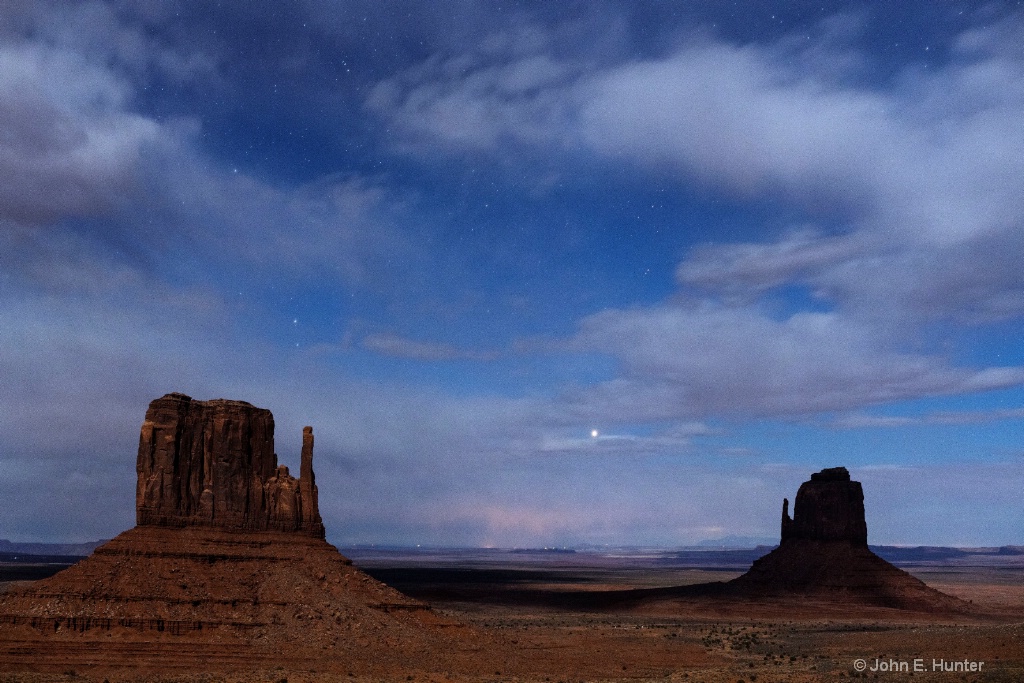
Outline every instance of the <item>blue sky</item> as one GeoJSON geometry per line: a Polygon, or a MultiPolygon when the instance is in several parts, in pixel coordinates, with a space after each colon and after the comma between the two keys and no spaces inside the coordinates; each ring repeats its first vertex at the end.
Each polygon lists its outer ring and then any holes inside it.
{"type": "Polygon", "coordinates": [[[1024,543],[1024,230],[1024,11],[1018,2],[803,3],[527,2],[10,2],[0,14],[0,476],[0,538],[64,541],[109,537],[132,525],[137,434],[148,401],[170,391],[246,400],[275,412],[280,461],[297,467],[302,425],[314,425],[321,504],[330,539],[340,543],[529,546],[558,544],[679,545],[728,536],[776,537],[782,498],[820,468],[845,464],[865,486],[871,543],[986,545],[1024,543]]]}

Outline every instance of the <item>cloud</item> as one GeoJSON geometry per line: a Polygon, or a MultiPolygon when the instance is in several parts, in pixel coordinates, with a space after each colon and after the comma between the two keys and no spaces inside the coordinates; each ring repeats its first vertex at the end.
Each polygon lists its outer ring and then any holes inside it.
{"type": "Polygon", "coordinates": [[[134,272],[107,282],[115,292],[88,289],[80,293],[27,288],[0,296],[0,342],[6,350],[0,362],[4,383],[0,427],[8,434],[7,443],[14,449],[9,457],[56,458],[69,451],[91,453],[91,457],[106,459],[126,445],[131,450],[136,425],[124,424],[124,416],[137,414],[140,406],[169,390],[216,386],[218,376],[232,364],[220,359],[219,343],[227,338],[223,303],[214,293],[195,288],[180,292],[134,272]],[[216,373],[206,374],[215,367],[222,368],[216,373]],[[112,437],[120,446],[112,449],[112,437]]]}
{"type": "Polygon", "coordinates": [[[709,292],[741,297],[748,300],[759,296],[768,290],[797,282],[820,282],[820,274],[872,251],[870,244],[858,236],[826,236],[813,229],[796,230],[774,242],[757,244],[753,243],[707,244],[696,246],[676,270],[677,281],[684,286],[695,287],[709,292]]]}
{"type": "Polygon", "coordinates": [[[829,77],[833,62],[825,58],[812,71],[799,59],[797,69],[788,66],[792,52],[786,47],[733,46],[714,42],[690,44],[665,59],[624,65],[592,79],[579,117],[586,139],[593,148],[639,164],[666,164],[698,179],[747,195],[782,195],[811,207],[827,200],[853,214],[868,231],[895,232],[901,239],[933,245],[954,245],[1019,225],[1023,215],[1014,178],[1021,176],[1024,133],[1013,123],[1024,109],[1024,62],[984,54],[928,74],[908,73],[905,88],[889,91],[846,85],[829,77]]]}
{"type": "Polygon", "coordinates": [[[1024,279],[1009,257],[1023,249],[1024,206],[1019,179],[1024,175],[1024,58],[1006,47],[1022,30],[1021,16],[1012,16],[996,25],[966,30],[952,47],[953,60],[928,71],[910,66],[889,83],[870,85],[856,70],[857,48],[825,39],[810,41],[787,37],[772,44],[737,45],[694,34],[662,56],[609,63],[560,57],[548,41],[538,40],[530,53],[468,51],[461,55],[437,56],[379,84],[367,105],[419,145],[452,153],[468,149],[506,156],[523,147],[559,151],[572,164],[592,154],[652,172],[665,172],[734,197],[785,199],[842,226],[843,235],[787,234],[773,244],[709,247],[680,268],[681,280],[706,285],[728,277],[733,296],[746,285],[749,296],[786,278],[818,273],[821,285],[868,309],[888,300],[895,317],[906,311],[984,321],[1024,314],[1024,279]],[[509,72],[533,68],[537,76],[524,91],[509,85],[509,72]]]}
{"type": "Polygon", "coordinates": [[[697,422],[679,423],[672,428],[648,435],[642,435],[626,433],[604,433],[594,429],[589,436],[567,436],[563,434],[545,434],[537,450],[542,453],[578,453],[640,455],[659,453],[667,453],[675,455],[689,451],[693,437],[714,435],[716,432],[703,423],[697,422]]]}
{"type": "Polygon", "coordinates": [[[783,492],[774,481],[783,477],[745,468],[742,473],[706,470],[691,462],[639,460],[608,454],[595,457],[580,454],[537,459],[527,468],[517,461],[463,461],[457,488],[438,487],[433,480],[426,483],[436,497],[420,495],[420,489],[411,490],[393,477],[381,482],[384,504],[380,507],[348,506],[344,533],[358,543],[373,519],[397,530],[393,537],[408,543],[439,543],[447,545],[514,547],[589,543],[682,545],[710,538],[715,527],[746,534],[773,533],[783,492]],[[733,503],[724,511],[720,504],[721,491],[734,492],[733,503]],[[403,506],[389,504],[401,495],[390,492],[392,488],[405,494],[403,506]]]}
{"type": "MultiPolygon", "coordinates": [[[[690,36],[665,56],[610,64],[556,56],[552,30],[533,29],[544,37],[531,42],[531,51],[473,49],[457,55],[437,55],[378,85],[367,98],[367,106],[409,135],[443,149],[506,149],[509,144],[594,152],[645,168],[668,167],[685,173],[687,178],[749,196],[782,195],[806,205],[842,208],[876,231],[898,230],[903,238],[939,245],[961,243],[976,236],[1003,231],[1022,219],[1016,178],[1021,177],[1024,134],[1016,124],[1024,105],[1024,59],[1006,51],[981,28],[966,33],[963,42],[972,46],[946,67],[927,72],[909,69],[896,85],[885,89],[863,85],[849,77],[851,48],[786,38],[774,44],[738,46],[701,35],[690,36]]],[[[1011,31],[1003,24],[988,31],[1011,31]]]]}
{"type": "Polygon", "coordinates": [[[677,267],[678,298],[653,307],[605,311],[584,318],[567,348],[607,353],[621,364],[617,379],[566,393],[565,412],[582,417],[618,415],[623,419],[652,420],[714,415],[792,415],[884,404],[914,397],[966,393],[1022,384],[1024,368],[957,368],[946,356],[929,352],[924,338],[940,325],[983,325],[1024,315],[1024,273],[1015,265],[1024,246],[1024,128],[1024,57],[1007,47],[1006,37],[1020,34],[1021,16],[1012,16],[998,25],[968,30],[955,39],[950,62],[928,70],[909,65],[888,83],[870,83],[856,48],[856,16],[823,24],[815,41],[786,37],[774,43],[733,44],[707,35],[690,35],[662,55],[610,63],[559,57],[548,41],[536,39],[529,50],[437,56],[380,84],[367,105],[421,145],[456,154],[469,149],[507,156],[509,147],[567,151],[568,166],[590,154],[708,187],[726,197],[782,199],[820,216],[834,228],[799,227],[759,242],[698,244],[677,267]],[[524,90],[513,86],[509,74],[533,68],[534,77],[524,90]],[[805,288],[811,301],[793,299],[792,288],[805,288]]]}
{"type": "Polygon", "coordinates": [[[575,349],[608,353],[620,361],[619,378],[580,391],[571,398],[577,410],[627,415],[637,420],[701,417],[713,415],[797,415],[886,403],[922,396],[980,391],[1024,384],[1024,368],[995,368],[974,370],[950,367],[944,358],[902,351],[889,336],[838,313],[797,313],[779,321],[753,308],[732,308],[707,304],[690,307],[666,305],[653,308],[603,311],[583,319],[579,333],[567,342],[575,349]]]}
{"type": "Polygon", "coordinates": [[[166,132],[153,120],[130,112],[124,107],[129,94],[126,84],[108,72],[90,64],[74,53],[31,45],[0,45],[0,129],[6,131],[0,139],[0,171],[6,179],[0,190],[0,218],[31,225],[46,224],[70,215],[85,216],[105,214],[129,200],[138,188],[135,181],[140,160],[148,148],[159,145],[166,132]]]}
{"type": "Polygon", "coordinates": [[[287,281],[315,279],[374,289],[389,289],[415,276],[416,252],[412,233],[404,228],[408,219],[404,200],[377,180],[353,174],[325,176],[306,184],[284,188],[254,176],[214,166],[187,145],[147,168],[147,179],[156,184],[149,199],[153,219],[168,231],[156,237],[182,254],[184,261],[223,268],[235,279],[283,277],[287,281]]]}
{"type": "Polygon", "coordinates": [[[0,493],[5,501],[5,508],[0,519],[1,536],[5,539],[34,542],[85,542],[109,538],[134,524],[134,472],[117,462],[90,460],[91,453],[84,451],[65,452],[65,459],[36,462],[0,456],[0,493]],[[106,501],[106,508],[102,513],[96,510],[97,500],[106,501]]]}
{"type": "Polygon", "coordinates": [[[22,6],[0,40],[0,130],[0,171],[7,180],[0,188],[0,228],[13,240],[42,247],[47,238],[32,233],[39,229],[54,234],[53,245],[67,239],[94,241],[128,254],[141,268],[172,264],[210,273],[222,272],[236,280],[260,271],[280,277],[329,277],[349,284],[393,286],[397,266],[409,266],[415,252],[398,224],[404,219],[404,199],[388,192],[382,179],[341,172],[285,187],[215,160],[204,150],[202,122],[199,117],[154,116],[145,112],[169,84],[181,89],[202,88],[206,97],[229,97],[231,86],[219,74],[220,44],[191,35],[176,19],[177,7],[132,8],[111,3],[38,3],[22,6]]]}
{"type": "Polygon", "coordinates": [[[69,217],[108,217],[139,201],[147,190],[143,175],[147,157],[163,155],[179,144],[180,125],[173,118],[160,120],[143,112],[146,95],[170,86],[197,85],[208,87],[218,82],[216,56],[198,40],[175,40],[174,30],[168,31],[178,10],[172,3],[133,8],[127,5],[94,0],[79,3],[43,2],[6,3],[0,26],[0,103],[0,171],[7,180],[0,189],[0,218],[31,226],[48,225],[69,217]],[[156,82],[162,87],[149,89],[156,82]]]}
{"type": "Polygon", "coordinates": [[[538,145],[549,155],[553,148],[564,151],[571,147],[579,119],[579,103],[574,94],[586,71],[603,62],[602,47],[614,55],[615,27],[593,27],[585,19],[543,26],[521,18],[503,23],[503,28],[471,37],[469,45],[447,46],[422,62],[380,81],[371,89],[364,103],[367,111],[385,118],[400,134],[390,141],[397,149],[427,154],[441,146],[446,152],[469,153],[501,151],[510,155],[538,145]]]}
{"type": "MultiPolygon", "coordinates": [[[[127,520],[94,507],[95,498],[119,501],[116,508],[129,511],[139,421],[149,401],[169,391],[183,391],[199,398],[244,397],[276,410],[284,424],[308,424],[301,411],[315,412],[295,371],[303,352],[282,352],[269,323],[287,288],[316,287],[347,295],[347,290],[403,291],[417,278],[417,253],[408,223],[408,196],[391,191],[385,179],[352,173],[327,174],[307,182],[284,184],[242,172],[205,151],[201,121],[148,114],[150,86],[213,85],[207,96],[221,95],[212,59],[179,34],[173,17],[155,8],[121,12],[113,3],[84,3],[23,6],[16,22],[0,19],[0,203],[0,377],[0,429],[8,436],[0,465],[11,476],[2,494],[12,504],[0,521],[0,528],[51,539],[87,533],[81,540],[119,532],[127,520]],[[39,514],[39,500],[60,481],[76,482],[81,491],[39,514]]],[[[410,418],[388,412],[395,404],[412,405],[425,414],[435,404],[392,390],[353,383],[329,363],[303,367],[307,376],[330,375],[335,383],[315,395],[323,405],[338,405],[337,393],[353,392],[351,415],[367,417],[351,446],[395,444],[401,458],[416,450],[391,435],[410,418]]]]}
{"type": "Polygon", "coordinates": [[[397,335],[386,333],[367,334],[362,341],[362,346],[366,349],[382,355],[418,360],[431,361],[468,360],[489,361],[500,357],[500,353],[460,349],[450,344],[425,342],[408,339],[397,335]]]}
{"type": "Polygon", "coordinates": [[[840,429],[880,428],[893,428],[938,425],[967,425],[1012,420],[1024,420],[1024,409],[994,409],[983,411],[944,411],[911,416],[874,415],[859,413],[843,415],[825,424],[828,426],[840,429]]]}
{"type": "MultiPolygon", "coordinates": [[[[421,138],[438,136],[453,147],[469,150],[493,149],[508,138],[540,144],[551,139],[550,128],[553,123],[569,114],[559,93],[546,88],[564,78],[566,70],[544,56],[526,57],[507,64],[486,67],[470,55],[445,60],[432,60],[421,67],[429,73],[437,72],[438,78],[426,84],[414,84],[406,88],[393,81],[380,82],[373,90],[365,103],[369,110],[384,113],[403,130],[421,138]]],[[[411,73],[409,78],[417,78],[419,73],[411,73]]],[[[406,143],[415,143],[415,137],[406,143]]]]}
{"type": "MultiPolygon", "coordinates": [[[[1019,193],[1021,55],[1008,24],[964,32],[949,65],[907,69],[885,83],[870,83],[856,72],[862,55],[848,45],[735,44],[703,34],[641,51],[626,44],[613,19],[589,26],[532,22],[519,11],[496,32],[495,14],[465,2],[453,26],[447,9],[422,8],[412,32],[376,39],[355,16],[389,28],[400,6],[357,2],[310,4],[304,10],[322,21],[299,33],[302,10],[254,7],[211,14],[174,3],[7,3],[0,29],[0,294],[0,427],[9,449],[0,455],[4,530],[42,540],[86,540],[115,533],[130,524],[134,452],[145,403],[168,391],[243,398],[275,411],[282,461],[295,463],[302,424],[315,425],[324,515],[335,539],[515,544],[622,541],[680,543],[715,535],[775,533],[780,499],[807,477],[806,468],[751,466],[749,449],[720,417],[797,416],[1021,384],[1020,368],[964,367],[924,338],[929,325],[986,325],[1024,312],[1019,193]],[[271,327],[296,290],[314,291],[323,329],[388,330],[399,308],[440,309],[424,282],[460,280],[436,265],[466,262],[465,244],[442,243],[422,208],[451,199],[397,188],[394,176],[411,170],[401,158],[386,172],[365,170],[384,147],[418,153],[417,161],[448,174],[452,158],[509,164],[528,181],[537,159],[575,175],[602,165],[706,187],[716,200],[757,197],[805,208],[810,218],[779,233],[722,244],[709,233],[678,264],[674,297],[553,322],[565,338],[512,342],[511,351],[468,348],[435,335],[368,334],[354,347],[284,348],[271,327]],[[282,104],[261,89],[286,74],[295,116],[270,126],[314,122],[327,143],[367,145],[316,178],[285,163],[266,172],[239,167],[215,146],[240,133],[217,130],[241,111],[275,118],[282,104]],[[556,354],[559,366],[580,362],[592,378],[595,354],[610,358],[617,372],[605,382],[565,387],[546,377],[515,398],[498,362],[487,393],[470,377],[454,374],[435,389],[359,378],[369,354],[429,362],[514,358],[522,372],[537,355],[556,354]],[[349,59],[362,95],[321,78],[349,59]],[[96,499],[116,501],[120,518],[96,509],[96,499]],[[283,37],[279,44],[253,42],[263,30],[283,37]],[[811,303],[789,299],[793,288],[810,293],[811,303]],[[722,489],[740,502],[722,508],[722,489]],[[55,490],[60,505],[39,506],[55,490]],[[370,111],[378,121],[345,118],[370,111]]],[[[891,500],[888,510],[916,509],[918,531],[932,528],[923,493],[891,500]]],[[[568,307],[556,293],[526,327],[535,333],[568,307]]],[[[513,236],[484,248],[518,269],[513,236]]],[[[529,200],[540,203],[556,184],[543,182],[529,200]]],[[[481,302],[504,273],[490,273],[481,302]]]]}
{"type": "Polygon", "coordinates": [[[142,4],[91,0],[67,4],[58,0],[36,0],[31,2],[5,3],[7,37],[22,43],[52,46],[75,54],[96,67],[111,68],[126,79],[137,83],[156,78],[170,84],[199,83],[206,85],[218,81],[219,45],[209,35],[191,31],[180,19],[187,7],[176,0],[142,4]],[[21,6],[8,14],[8,8],[13,4],[21,6]]]}

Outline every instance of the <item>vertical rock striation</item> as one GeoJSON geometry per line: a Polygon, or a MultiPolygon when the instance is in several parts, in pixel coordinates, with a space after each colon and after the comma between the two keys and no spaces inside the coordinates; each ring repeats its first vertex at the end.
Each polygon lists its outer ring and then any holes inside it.
{"type": "Polygon", "coordinates": [[[323,539],[324,529],[318,509],[317,492],[312,467],[312,427],[304,427],[300,479],[294,479],[285,466],[278,466],[274,445],[274,421],[271,412],[242,401],[225,400],[197,401],[183,394],[172,393],[150,402],[141,431],[137,463],[136,521],[139,526],[179,527],[206,526],[229,530],[298,532],[323,539]]]}

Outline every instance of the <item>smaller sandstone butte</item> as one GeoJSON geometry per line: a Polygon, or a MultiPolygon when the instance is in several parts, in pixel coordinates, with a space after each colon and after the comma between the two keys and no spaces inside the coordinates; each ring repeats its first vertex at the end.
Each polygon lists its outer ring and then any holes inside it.
{"type": "Polygon", "coordinates": [[[811,475],[811,480],[801,485],[796,496],[794,508],[794,518],[790,519],[788,513],[788,499],[784,499],[781,538],[782,543],[798,539],[821,541],[843,541],[867,547],[867,531],[865,518],[864,499],[861,482],[851,481],[849,471],[845,467],[828,468],[811,475]]]}
{"type": "Polygon", "coordinates": [[[959,600],[939,592],[875,555],[868,549],[863,490],[860,482],[852,481],[846,467],[834,467],[818,472],[800,486],[795,500],[793,518],[788,515],[788,498],[783,501],[780,546],[755,562],[748,572],[725,585],[725,594],[749,597],[793,596],[798,595],[828,600],[923,611],[962,611],[966,606],[959,600]]]}
{"type": "Polygon", "coordinates": [[[141,431],[137,462],[136,518],[138,526],[176,527],[205,526],[227,530],[299,532],[323,539],[325,532],[318,508],[317,491],[312,468],[313,435],[311,426],[304,427],[300,479],[292,478],[287,467],[278,465],[274,445],[274,421],[271,412],[241,401],[219,399],[200,402],[180,393],[172,393],[150,402],[141,431]]]}

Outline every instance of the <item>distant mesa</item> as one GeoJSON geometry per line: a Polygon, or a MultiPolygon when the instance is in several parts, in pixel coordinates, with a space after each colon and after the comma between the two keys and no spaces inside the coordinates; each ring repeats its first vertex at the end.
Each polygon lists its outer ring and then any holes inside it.
{"type": "Polygon", "coordinates": [[[877,556],[868,548],[863,489],[860,482],[852,481],[846,467],[834,467],[814,474],[798,490],[791,519],[788,498],[783,501],[780,546],[756,561],[747,573],[725,585],[726,594],[753,597],[789,596],[798,595],[886,607],[927,611],[959,611],[967,606],[961,601],[937,591],[877,556]]]}
{"type": "Polygon", "coordinates": [[[312,465],[313,435],[310,426],[303,430],[300,476],[297,480],[276,462],[273,414],[246,402],[223,400],[199,401],[174,392],[151,402],[141,429],[137,465],[136,526],[96,549],[90,556],[62,572],[0,596],[0,670],[60,671],[77,666],[104,667],[158,666],[161,670],[244,668],[257,666],[340,662],[345,669],[375,676],[373,666],[436,651],[454,651],[462,628],[432,613],[429,607],[367,576],[325,541],[312,465]]]}

